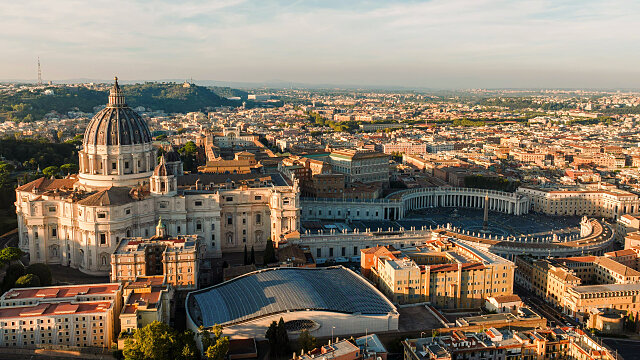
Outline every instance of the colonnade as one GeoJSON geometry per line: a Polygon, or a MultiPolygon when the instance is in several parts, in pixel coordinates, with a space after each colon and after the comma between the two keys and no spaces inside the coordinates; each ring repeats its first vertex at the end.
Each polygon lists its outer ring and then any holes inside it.
{"type": "Polygon", "coordinates": [[[517,194],[491,190],[486,190],[466,188],[425,188],[405,191],[400,194],[396,193],[391,195],[402,200],[404,213],[408,211],[427,208],[444,207],[479,208],[484,208],[486,199],[488,201],[488,206],[490,211],[496,211],[508,214],[518,215],[527,214],[529,207],[529,200],[527,197],[517,194]]]}

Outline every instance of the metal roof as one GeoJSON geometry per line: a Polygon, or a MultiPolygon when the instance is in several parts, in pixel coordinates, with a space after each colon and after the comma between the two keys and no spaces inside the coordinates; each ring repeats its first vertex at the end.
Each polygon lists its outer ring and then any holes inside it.
{"type": "Polygon", "coordinates": [[[209,288],[190,293],[187,302],[187,311],[195,324],[210,327],[216,324],[228,325],[282,312],[313,310],[357,314],[382,315],[396,312],[396,308],[380,292],[358,275],[342,266],[323,268],[279,268],[256,271],[209,288]]]}

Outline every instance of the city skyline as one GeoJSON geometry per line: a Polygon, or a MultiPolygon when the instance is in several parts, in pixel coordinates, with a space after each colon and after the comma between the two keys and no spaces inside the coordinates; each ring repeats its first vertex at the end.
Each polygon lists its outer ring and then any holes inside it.
{"type": "Polygon", "coordinates": [[[345,4],[333,2],[255,3],[239,0],[220,2],[191,2],[180,4],[149,2],[121,3],[31,2],[1,5],[6,19],[0,27],[6,35],[0,42],[9,55],[0,62],[0,80],[35,80],[37,56],[42,60],[43,80],[63,81],[69,79],[110,79],[116,72],[122,79],[149,80],[193,78],[223,82],[318,84],[341,86],[430,88],[584,88],[638,88],[640,73],[634,65],[640,57],[640,51],[629,45],[640,37],[635,19],[640,12],[640,4],[629,1],[566,1],[560,2],[464,1],[446,2],[442,1],[386,3],[377,0],[345,4]]]}

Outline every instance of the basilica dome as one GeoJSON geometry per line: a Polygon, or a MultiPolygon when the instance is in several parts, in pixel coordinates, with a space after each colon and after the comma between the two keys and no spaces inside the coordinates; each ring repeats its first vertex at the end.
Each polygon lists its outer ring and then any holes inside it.
{"type": "Polygon", "coordinates": [[[108,105],[102,110],[95,115],[87,127],[84,138],[84,146],[108,146],[131,145],[151,143],[151,133],[145,121],[132,109],[126,105],[124,97],[121,91],[116,78],[114,85],[110,92],[108,105]]]}
{"type": "Polygon", "coordinates": [[[153,145],[150,130],[144,119],[127,105],[116,78],[115,82],[110,92],[107,106],[93,117],[85,132],[82,149],[79,153],[79,180],[78,185],[88,190],[92,188],[108,188],[114,186],[135,186],[148,182],[156,165],[156,150],[153,145]]]}

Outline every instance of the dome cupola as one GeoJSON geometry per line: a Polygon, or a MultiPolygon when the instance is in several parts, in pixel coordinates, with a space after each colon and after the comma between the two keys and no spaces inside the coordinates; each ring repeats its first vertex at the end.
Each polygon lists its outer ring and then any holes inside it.
{"type": "Polygon", "coordinates": [[[121,90],[116,77],[109,94],[107,106],[96,114],[89,123],[84,133],[83,148],[79,153],[80,170],[79,175],[79,184],[88,187],[134,186],[148,181],[156,165],[156,151],[152,144],[151,132],[145,120],[126,104],[124,95],[121,90]]]}
{"type": "Polygon", "coordinates": [[[108,98],[108,105],[94,116],[86,129],[83,143],[85,147],[88,146],[106,146],[131,145],[147,143],[151,143],[151,133],[144,119],[126,104],[125,99],[118,84],[116,77],[108,98]]]}

